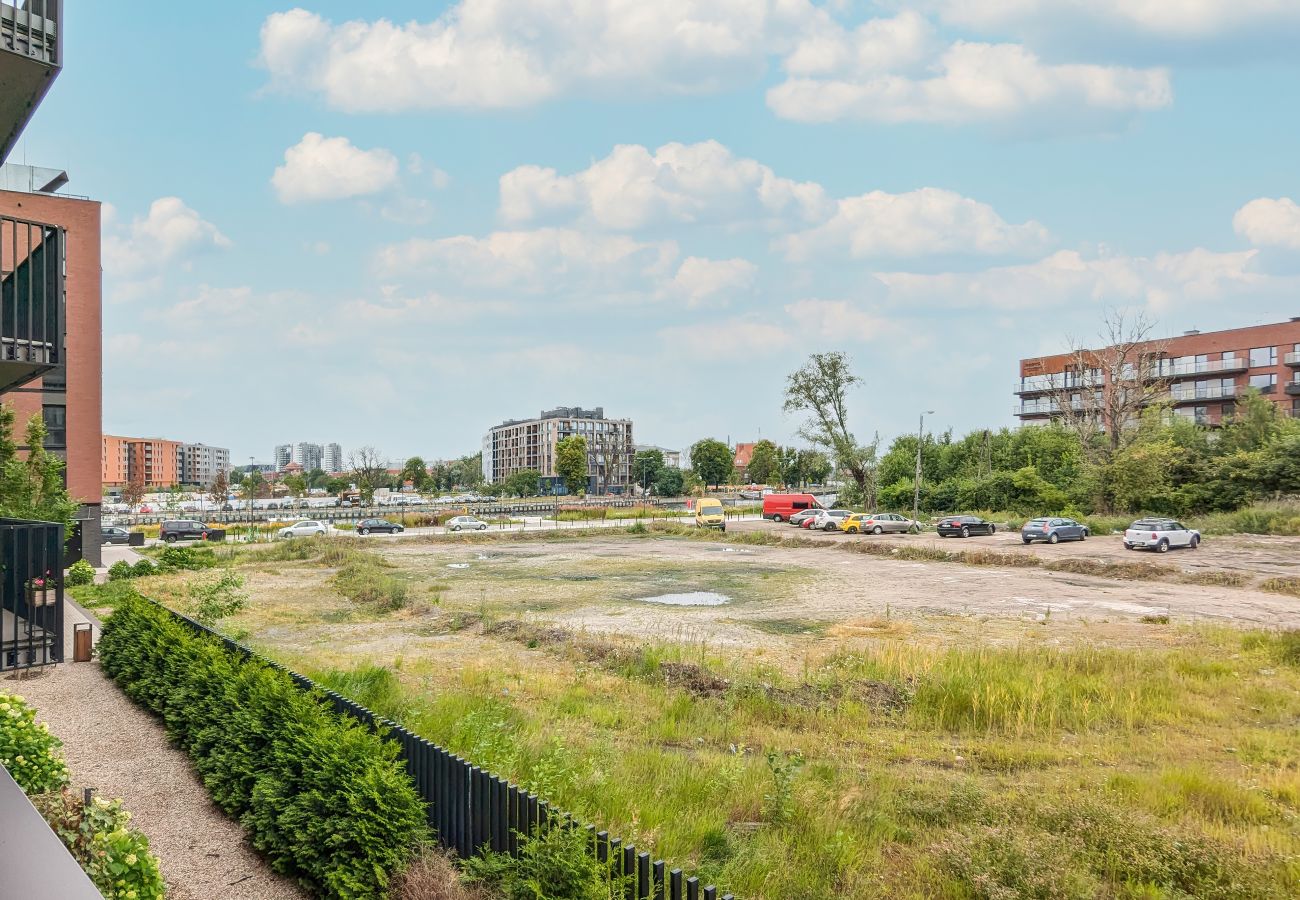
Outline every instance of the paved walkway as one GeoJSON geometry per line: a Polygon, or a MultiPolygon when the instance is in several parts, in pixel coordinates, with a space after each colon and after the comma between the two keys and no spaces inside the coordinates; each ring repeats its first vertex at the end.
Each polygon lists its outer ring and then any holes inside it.
{"type": "MultiPolygon", "coordinates": [[[[38,711],[38,715],[64,743],[63,750],[76,788],[93,786],[101,796],[122,798],[133,817],[133,824],[148,836],[151,849],[160,859],[169,900],[301,900],[309,896],[289,880],[274,874],[246,843],[241,828],[213,804],[191,768],[188,757],[169,743],[159,721],[129,700],[101,670],[98,663],[67,663],[48,668],[34,678],[0,680],[3,690],[23,695],[38,711]]],[[[72,623],[88,620],[71,602],[66,609],[68,644],[65,658],[71,660],[72,623]]]]}

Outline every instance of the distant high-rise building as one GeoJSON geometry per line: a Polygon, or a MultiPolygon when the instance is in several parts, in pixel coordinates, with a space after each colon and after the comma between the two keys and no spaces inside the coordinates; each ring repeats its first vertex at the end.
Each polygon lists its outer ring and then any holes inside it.
{"type": "Polygon", "coordinates": [[[340,444],[336,443],[330,443],[325,446],[324,453],[324,461],[322,467],[327,473],[335,473],[342,472],[344,468],[343,452],[340,444]]]}
{"type": "Polygon", "coordinates": [[[273,455],[273,464],[276,471],[282,471],[289,463],[293,461],[292,456],[293,448],[293,444],[282,444],[276,446],[273,455]]]}
{"type": "Polygon", "coordinates": [[[309,472],[322,468],[324,453],[324,448],[320,444],[304,442],[300,442],[293,445],[291,461],[301,466],[304,472],[309,472]]]}

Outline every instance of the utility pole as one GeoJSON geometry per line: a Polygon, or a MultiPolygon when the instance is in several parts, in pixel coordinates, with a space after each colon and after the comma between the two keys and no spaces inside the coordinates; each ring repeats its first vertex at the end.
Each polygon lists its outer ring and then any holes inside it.
{"type": "Polygon", "coordinates": [[[918,431],[918,439],[914,483],[913,527],[919,529],[917,522],[919,511],[919,492],[922,475],[922,455],[924,420],[925,415],[934,415],[934,411],[926,411],[921,413],[918,431]]]}
{"type": "Polygon", "coordinates": [[[250,455],[250,465],[245,481],[248,498],[249,522],[249,527],[247,539],[249,543],[253,542],[254,529],[253,520],[253,483],[252,475],[255,464],[255,458],[250,455]]]}

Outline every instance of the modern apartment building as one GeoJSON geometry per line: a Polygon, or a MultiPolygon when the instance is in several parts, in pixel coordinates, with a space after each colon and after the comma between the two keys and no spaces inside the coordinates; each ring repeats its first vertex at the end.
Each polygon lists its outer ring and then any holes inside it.
{"type": "Polygon", "coordinates": [[[345,465],[342,447],[337,443],[329,443],[325,445],[323,463],[321,467],[327,473],[334,474],[343,472],[345,465]]]}
{"type": "Polygon", "coordinates": [[[674,450],[650,444],[637,444],[633,446],[635,453],[653,450],[658,450],[663,457],[665,467],[678,469],[682,468],[682,454],[680,450],[674,450]]]}
{"type": "MultiPolygon", "coordinates": [[[[1187,331],[1181,336],[1139,345],[1137,355],[1148,361],[1144,372],[1122,372],[1119,381],[1136,380],[1139,374],[1147,384],[1168,385],[1151,400],[1170,403],[1173,413],[1213,427],[1232,415],[1238,398],[1249,388],[1255,388],[1276,404],[1284,415],[1300,418],[1300,316],[1286,322],[1212,332],[1187,331]]],[[[1111,376],[1100,362],[1105,350],[1020,360],[1020,379],[1014,390],[1019,400],[1013,411],[1022,423],[1030,424],[1077,413],[1113,388],[1111,376]]]]}
{"type": "Polygon", "coordinates": [[[97,565],[100,557],[101,464],[99,458],[102,407],[101,240],[101,207],[97,201],[57,194],[69,179],[62,170],[9,164],[7,158],[63,66],[62,7],[60,0],[30,0],[0,4],[0,167],[0,399],[15,408],[19,444],[23,425],[32,415],[42,415],[47,429],[46,449],[66,462],[65,476],[70,495],[79,503],[77,530],[69,540],[69,557],[80,555],[97,565]]]}
{"type": "Polygon", "coordinates": [[[535,419],[506,421],[490,430],[483,440],[483,467],[485,480],[492,484],[503,481],[517,472],[532,469],[541,474],[539,489],[545,492],[563,492],[564,486],[555,469],[557,443],[574,434],[586,437],[588,450],[588,492],[598,494],[626,492],[630,486],[634,446],[631,420],[606,418],[602,407],[589,410],[576,407],[544,411],[535,419]]]}
{"type": "Polygon", "coordinates": [[[282,472],[292,463],[302,467],[302,471],[309,472],[320,469],[330,473],[342,472],[344,465],[342,449],[338,443],[321,444],[306,442],[290,443],[275,446],[274,458],[276,470],[282,472]]]}
{"type": "Polygon", "coordinates": [[[211,486],[219,472],[230,472],[230,450],[199,443],[190,443],[160,438],[145,438],[104,435],[102,439],[102,483],[104,487],[120,489],[133,482],[141,484],[145,490],[163,490],[178,486],[205,489],[211,486]]]}
{"type": "Polygon", "coordinates": [[[293,444],[282,444],[275,447],[273,455],[273,463],[275,471],[281,471],[293,461],[293,444]]]}

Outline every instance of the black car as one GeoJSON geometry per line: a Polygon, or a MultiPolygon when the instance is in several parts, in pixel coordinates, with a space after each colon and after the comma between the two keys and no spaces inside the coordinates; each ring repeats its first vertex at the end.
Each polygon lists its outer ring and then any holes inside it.
{"type": "Polygon", "coordinates": [[[959,536],[964,538],[976,534],[982,534],[991,535],[996,533],[996,525],[976,516],[963,515],[945,517],[938,523],[937,530],[940,537],[959,536]]]}
{"type": "Polygon", "coordinates": [[[179,540],[205,540],[210,529],[205,523],[193,520],[165,520],[160,527],[160,539],[167,543],[174,543],[179,540]]]}
{"type": "Polygon", "coordinates": [[[404,531],[404,526],[379,518],[364,519],[356,525],[356,533],[360,535],[365,535],[375,532],[382,532],[390,534],[396,534],[404,531]]]}
{"type": "Polygon", "coordinates": [[[129,543],[129,533],[126,528],[115,526],[106,526],[101,529],[101,544],[122,544],[124,545],[129,543]]]}

